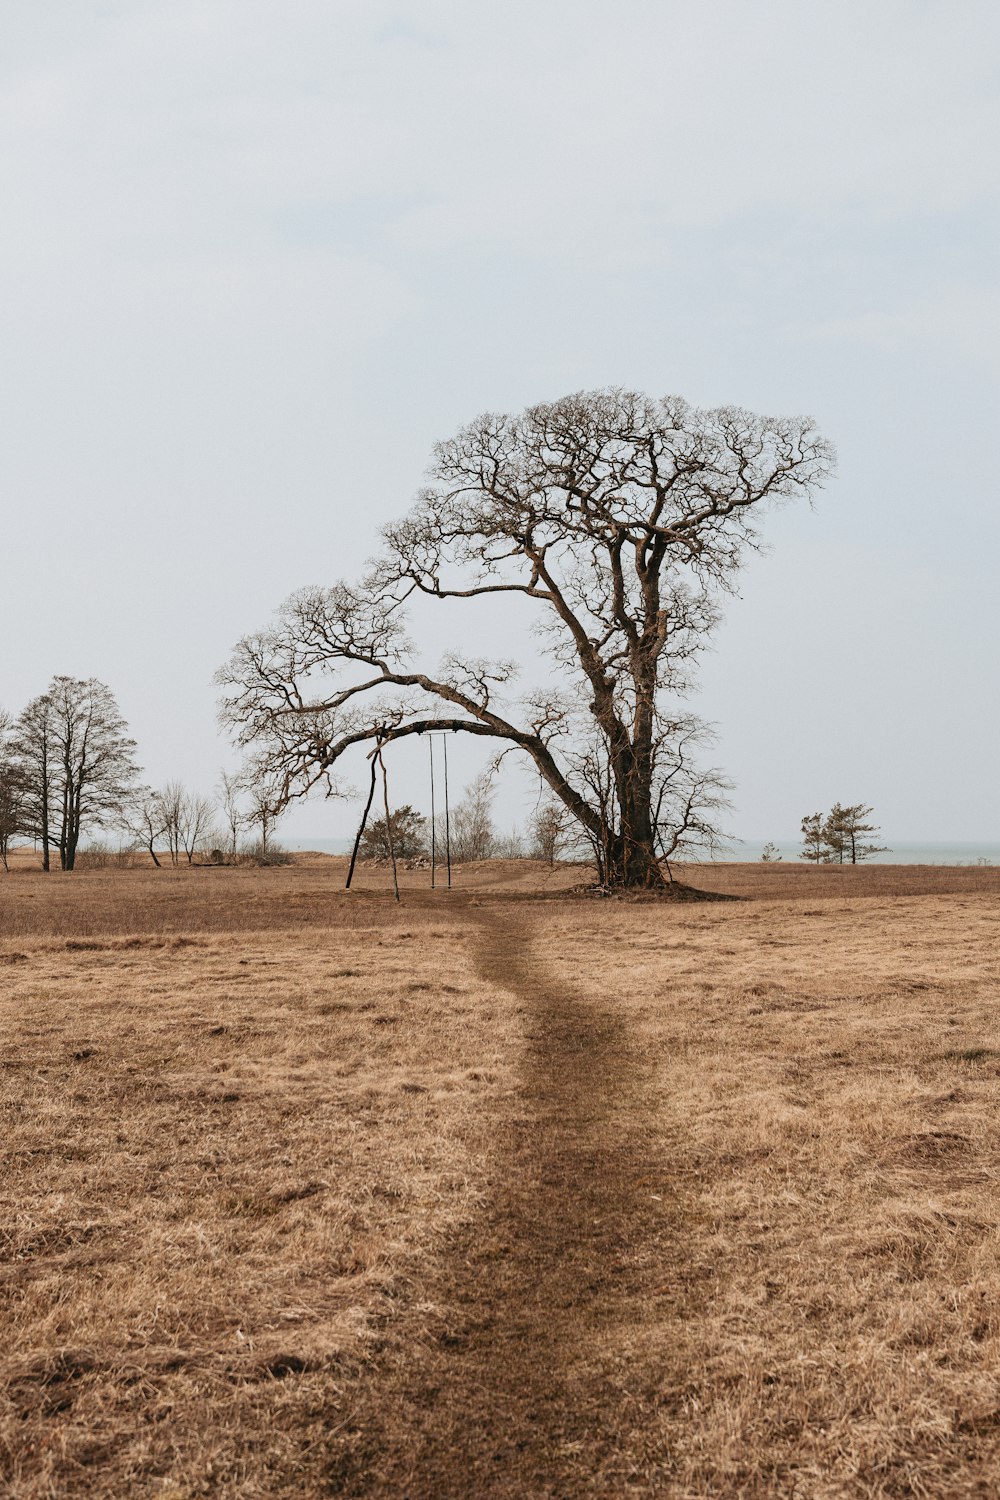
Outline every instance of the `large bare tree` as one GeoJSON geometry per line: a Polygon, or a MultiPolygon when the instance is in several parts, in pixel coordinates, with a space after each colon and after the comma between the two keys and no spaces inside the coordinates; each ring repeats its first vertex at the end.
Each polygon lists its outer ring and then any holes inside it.
{"type": "Polygon", "coordinates": [[[179,865],[182,852],[189,864],[193,863],[195,853],[202,849],[212,833],[217,808],[214,800],[189,789],[179,781],[169,782],[155,794],[162,821],[162,827],[171,861],[174,866],[179,865]]]}
{"type": "Polygon", "coordinates": [[[220,677],[228,691],[224,715],[275,774],[283,801],[333,783],[333,769],[348,750],[441,728],[482,736],[523,751],[593,844],[602,882],[629,886],[659,886],[663,853],[678,846],[677,817],[707,828],[718,789],[691,762],[692,720],[677,710],[677,698],[692,685],[692,664],[717,618],[716,595],[730,585],[767,502],[812,492],[830,471],[833,452],[808,419],[764,417],[734,407],[700,411],[678,398],[653,399],[626,390],[581,393],[513,415],[484,414],[435,450],[431,479],[407,517],[384,531],[384,550],[360,583],[304,590],[289,600],[273,628],[242,640],[220,677]],[[531,610],[558,685],[514,699],[515,663],[451,655],[436,672],[422,670],[406,637],[405,607],[417,595],[440,601],[502,596],[531,610]]]}
{"type": "Polygon", "coordinates": [[[168,833],[168,814],[160,794],[147,787],[136,788],[129,806],[125,809],[122,820],[123,826],[136,842],[146,848],[155,867],[162,868],[157,852],[157,845],[168,833]]]}
{"type": "Polygon", "coordinates": [[[27,788],[26,827],[42,841],[44,869],[50,868],[50,847],[57,846],[62,870],[73,870],[81,834],[87,828],[121,825],[134,798],[138,771],[132,757],[135,746],[109,687],[95,679],[81,680],[66,676],[55,676],[46,693],[31,701],[17,720],[13,737],[13,751],[27,788]]]}

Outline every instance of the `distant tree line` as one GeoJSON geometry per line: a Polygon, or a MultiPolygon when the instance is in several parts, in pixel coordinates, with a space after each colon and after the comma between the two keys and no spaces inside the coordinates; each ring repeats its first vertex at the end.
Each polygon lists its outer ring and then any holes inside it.
{"type": "Polygon", "coordinates": [[[285,856],[273,839],[275,818],[269,784],[252,768],[238,776],[223,771],[217,796],[202,795],[174,780],[157,791],[142,784],[135,758],[136,746],[109,686],[97,680],[59,675],[16,716],[0,711],[0,863],[6,871],[13,844],[30,839],[40,850],[43,870],[74,871],[81,854],[81,841],[102,832],[116,832],[130,849],[144,848],[155,865],[193,863],[196,855],[208,854],[216,861],[238,858],[273,864],[285,856]]]}
{"type": "Polygon", "coordinates": [[[801,823],[803,839],[802,859],[816,863],[857,864],[889,850],[875,841],[881,836],[877,825],[868,821],[875,809],[864,804],[846,805],[835,803],[828,814],[815,813],[804,816],[801,823]]]}

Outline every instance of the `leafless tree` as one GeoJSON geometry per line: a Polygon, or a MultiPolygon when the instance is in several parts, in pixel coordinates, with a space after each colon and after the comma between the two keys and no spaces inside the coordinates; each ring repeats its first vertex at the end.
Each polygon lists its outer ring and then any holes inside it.
{"type": "Polygon", "coordinates": [[[245,768],[242,779],[247,798],[247,810],[244,818],[246,829],[257,830],[256,847],[252,852],[264,863],[271,856],[273,833],[285,805],[269,766],[262,759],[257,759],[245,768]]]}
{"type": "MultiPolygon", "coordinates": [[[[452,862],[462,863],[490,858],[495,852],[497,837],[492,815],[494,792],[489,771],[480,774],[465,788],[462,797],[450,810],[450,832],[452,862]]],[[[444,826],[440,822],[436,839],[443,848],[445,836],[444,826]]]]}
{"type": "Polygon", "coordinates": [[[493,857],[502,860],[512,860],[524,858],[526,853],[524,836],[517,826],[513,826],[506,834],[496,834],[493,849],[493,857]]]}
{"type": "Polygon", "coordinates": [[[30,826],[43,843],[43,866],[49,869],[50,845],[58,846],[62,870],[73,870],[81,834],[85,828],[104,828],[121,823],[134,795],[138,770],[133,760],[134,745],[110,688],[95,679],[80,680],[67,676],[56,676],[45,694],[31,702],[16,722],[14,741],[15,754],[28,788],[30,826]]]}
{"type": "Polygon", "coordinates": [[[11,751],[10,731],[12,722],[9,715],[0,710],[0,863],[6,873],[8,869],[8,857],[11,840],[28,831],[27,788],[23,772],[17,763],[11,751]]]}
{"type": "Polygon", "coordinates": [[[212,799],[192,791],[179,781],[171,781],[154,795],[162,820],[162,829],[172,864],[176,866],[183,856],[189,864],[193,862],[194,854],[204,848],[212,839],[216,805],[212,799]]]}
{"type": "Polygon", "coordinates": [[[516,416],[485,414],[434,450],[433,481],[402,521],[385,529],[385,549],[361,583],[303,590],[288,601],[273,629],[244,638],[219,676],[227,691],[224,713],[241,743],[254,748],[272,770],[281,802],[319,787],[335,791],[334,767],[351,748],[444,728],[487,737],[523,751],[590,839],[605,883],[654,887],[663,883],[662,857],[709,826],[714,788],[677,761],[667,740],[672,700],[691,686],[693,664],[717,618],[716,595],[730,586],[767,502],[814,491],[830,471],[833,452],[808,419],[769,418],[733,408],[699,411],[678,398],[655,400],[619,389],[573,395],[516,416]],[[502,594],[533,614],[545,648],[565,688],[509,701],[516,664],[452,655],[434,675],[414,665],[403,616],[408,600],[461,601],[502,594]],[[598,744],[589,775],[581,773],[580,730],[598,744]]]}
{"type": "Polygon", "coordinates": [[[568,842],[579,841],[580,826],[565,805],[550,795],[542,798],[531,817],[529,826],[532,857],[553,866],[561,856],[568,842]]]}
{"type": "Polygon", "coordinates": [[[180,843],[188,863],[193,863],[195,853],[199,852],[211,842],[216,811],[216,803],[210,798],[194,792],[189,792],[184,796],[181,806],[181,817],[179,829],[180,843]]]}
{"type": "Polygon", "coordinates": [[[699,753],[714,739],[710,729],[692,715],[665,722],[653,745],[653,824],[664,867],[670,873],[670,861],[688,858],[695,854],[715,854],[723,841],[719,827],[723,812],[729,805],[730,782],[717,768],[700,766],[699,753]]]}
{"type": "Polygon", "coordinates": [[[184,808],[189,793],[181,781],[173,781],[164,785],[155,795],[162,815],[163,831],[171,863],[175,866],[180,862],[182,846],[182,828],[184,820],[184,808]]]}
{"type": "Polygon", "coordinates": [[[24,830],[41,845],[43,870],[48,873],[51,868],[51,835],[56,797],[55,793],[57,768],[53,702],[47,693],[32,699],[15,722],[9,746],[14,768],[21,778],[24,798],[21,815],[24,821],[24,830]]]}
{"type": "MultiPolygon", "coordinates": [[[[673,717],[661,712],[650,749],[651,781],[651,820],[657,852],[667,879],[673,880],[671,862],[700,853],[713,853],[721,843],[719,820],[728,803],[730,784],[717,768],[702,768],[698,757],[714,738],[709,728],[698,717],[688,714],[673,717]]],[[[596,838],[584,828],[602,884],[614,882],[615,845],[605,841],[618,825],[617,791],[614,772],[606,740],[590,726],[580,725],[566,753],[566,760],[601,812],[600,837],[596,838]]]]}
{"type": "Polygon", "coordinates": [[[167,816],[161,794],[146,788],[140,788],[123,817],[123,825],[134,840],[148,851],[155,867],[162,868],[156,847],[167,835],[167,816]]]}
{"type": "Polygon", "coordinates": [[[240,834],[246,821],[246,815],[243,809],[244,783],[239,774],[227,772],[223,769],[220,773],[219,790],[219,800],[225,826],[229,855],[236,855],[240,834]]]}

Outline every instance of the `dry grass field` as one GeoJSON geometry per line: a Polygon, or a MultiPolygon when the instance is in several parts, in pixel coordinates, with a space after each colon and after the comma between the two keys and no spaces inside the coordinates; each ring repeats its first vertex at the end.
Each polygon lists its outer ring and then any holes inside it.
{"type": "Polygon", "coordinates": [[[0,884],[0,1146],[0,1493],[15,1500],[49,1497],[546,1497],[863,1497],[995,1495],[1000,1489],[1000,870],[730,866],[686,871],[684,878],[746,899],[711,904],[599,900],[567,894],[583,872],[494,865],[460,871],[454,891],[428,892],[426,873],[405,876],[402,906],[389,899],[385,871],[363,870],[355,892],[342,892],[343,862],[315,857],[278,870],[97,871],[44,878],[24,858],[0,884]]]}

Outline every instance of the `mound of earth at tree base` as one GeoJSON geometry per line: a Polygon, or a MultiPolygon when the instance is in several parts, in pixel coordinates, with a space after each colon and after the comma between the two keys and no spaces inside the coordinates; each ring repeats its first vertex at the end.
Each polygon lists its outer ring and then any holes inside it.
{"type": "Polygon", "coordinates": [[[592,883],[572,886],[567,894],[587,897],[634,901],[721,902],[745,900],[742,896],[696,888],[674,880],[658,888],[607,886],[592,883]]]}

